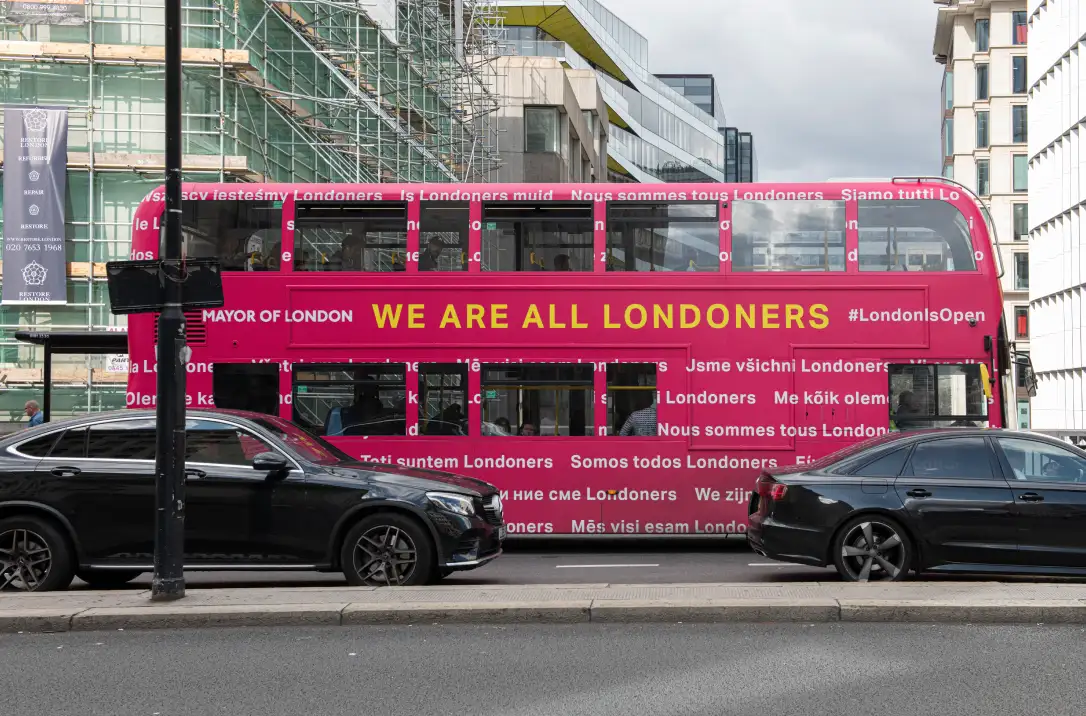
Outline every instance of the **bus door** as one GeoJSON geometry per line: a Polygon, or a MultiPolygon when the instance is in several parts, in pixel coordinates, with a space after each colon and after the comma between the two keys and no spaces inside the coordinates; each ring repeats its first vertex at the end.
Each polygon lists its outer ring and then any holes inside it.
{"type": "Polygon", "coordinates": [[[837,349],[804,349],[794,351],[795,364],[794,383],[794,417],[796,454],[816,456],[888,431],[890,426],[890,410],[885,371],[880,368],[882,362],[874,357],[845,353],[837,349]]]}

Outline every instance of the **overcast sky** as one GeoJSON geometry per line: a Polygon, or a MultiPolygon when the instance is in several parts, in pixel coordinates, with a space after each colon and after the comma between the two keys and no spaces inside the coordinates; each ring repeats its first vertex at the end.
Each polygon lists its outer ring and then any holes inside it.
{"type": "Polygon", "coordinates": [[[729,125],[754,132],[760,181],[823,180],[833,177],[875,177],[941,173],[939,108],[942,68],[931,56],[936,13],[932,0],[603,0],[604,4],[648,39],[649,69],[655,73],[710,73],[715,75],[729,125]]]}

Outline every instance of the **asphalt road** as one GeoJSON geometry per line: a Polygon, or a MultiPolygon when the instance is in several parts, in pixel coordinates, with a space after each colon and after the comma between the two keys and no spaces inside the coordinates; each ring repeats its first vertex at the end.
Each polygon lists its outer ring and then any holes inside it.
{"type": "MultiPolygon", "coordinates": [[[[835,571],[772,562],[751,552],[742,539],[710,539],[671,541],[644,539],[609,539],[605,541],[530,540],[511,543],[501,558],[477,570],[451,575],[446,583],[463,585],[605,583],[672,583],[749,582],[789,580],[800,581],[836,579],[835,571]]],[[[280,572],[194,572],[186,574],[186,583],[192,586],[266,587],[284,585],[341,585],[346,583],[342,575],[280,572]]],[[[149,572],[131,583],[130,588],[148,588],[152,579],[149,572]]],[[[73,586],[77,589],[87,588],[78,580],[73,586]]]]}
{"type": "Polygon", "coordinates": [[[78,716],[340,715],[607,716],[770,714],[775,716],[876,713],[885,716],[956,713],[986,716],[1084,713],[1086,694],[1075,675],[1085,672],[1084,628],[1035,626],[815,625],[685,625],[587,626],[455,627],[431,626],[169,632],[122,632],[0,636],[5,716],[78,716]]]}

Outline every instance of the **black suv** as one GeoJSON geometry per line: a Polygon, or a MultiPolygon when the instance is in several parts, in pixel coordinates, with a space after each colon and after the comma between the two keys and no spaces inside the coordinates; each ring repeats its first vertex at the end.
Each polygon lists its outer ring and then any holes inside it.
{"type": "MultiPolygon", "coordinates": [[[[419,585],[434,582],[452,572],[476,568],[500,556],[505,535],[501,498],[493,485],[453,474],[362,462],[277,416],[226,410],[189,410],[186,415],[185,568],[192,570],[278,570],[343,571],[350,585],[419,585]]],[[[126,410],[43,424],[0,440],[0,590],[44,591],[68,588],[74,575],[96,587],[119,586],[154,568],[156,423],[153,411],[126,410]]]]}

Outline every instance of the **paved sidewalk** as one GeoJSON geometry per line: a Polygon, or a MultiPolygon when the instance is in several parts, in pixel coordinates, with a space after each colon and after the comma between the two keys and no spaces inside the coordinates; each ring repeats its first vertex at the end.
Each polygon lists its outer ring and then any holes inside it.
{"type": "Polygon", "coordinates": [[[467,587],[452,586],[367,588],[190,589],[184,599],[170,603],[151,603],[148,591],[92,591],[0,595],[0,632],[259,626],[448,623],[507,623],[833,622],[1086,623],[1086,584],[1059,583],[939,582],[911,582],[899,584],[850,584],[835,582],[702,584],[594,584],[467,587]]]}

